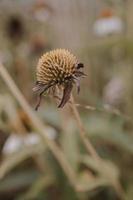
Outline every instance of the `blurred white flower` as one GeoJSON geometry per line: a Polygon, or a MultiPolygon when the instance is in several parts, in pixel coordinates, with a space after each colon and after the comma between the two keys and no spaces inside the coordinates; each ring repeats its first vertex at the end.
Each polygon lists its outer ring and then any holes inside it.
{"type": "Polygon", "coordinates": [[[36,19],[41,22],[42,22],[46,21],[49,17],[50,15],[49,11],[42,8],[41,9],[35,12],[34,15],[35,19],[36,19]]]}
{"type": "MultiPolygon", "coordinates": [[[[3,148],[2,153],[5,155],[11,154],[21,150],[24,146],[30,146],[38,144],[41,142],[41,139],[39,135],[35,133],[31,133],[26,135],[19,135],[12,133],[8,138],[5,143],[3,148]]],[[[54,129],[50,128],[47,128],[47,130],[45,130],[49,139],[53,140],[55,139],[57,135],[54,129]]]]}
{"type": "Polygon", "coordinates": [[[93,29],[95,35],[101,37],[113,34],[117,34],[122,33],[122,32],[124,28],[124,24],[121,18],[117,16],[113,15],[113,14],[110,10],[106,10],[102,12],[100,18],[96,20],[94,24],[93,29]]]}
{"type": "Polygon", "coordinates": [[[23,138],[15,134],[11,134],[11,136],[9,136],[5,143],[3,148],[2,153],[5,154],[5,155],[14,153],[21,149],[23,145],[23,138]]]}
{"type": "Polygon", "coordinates": [[[43,22],[47,21],[50,17],[53,11],[52,10],[52,9],[49,4],[46,3],[41,1],[36,2],[38,3],[33,4],[32,9],[31,11],[34,18],[39,21],[43,23],[43,22]]]}
{"type": "Polygon", "coordinates": [[[108,106],[112,107],[116,107],[120,105],[124,98],[125,85],[123,79],[120,77],[115,77],[111,79],[109,83],[105,86],[103,93],[103,100],[106,106],[108,105],[108,106]]]}

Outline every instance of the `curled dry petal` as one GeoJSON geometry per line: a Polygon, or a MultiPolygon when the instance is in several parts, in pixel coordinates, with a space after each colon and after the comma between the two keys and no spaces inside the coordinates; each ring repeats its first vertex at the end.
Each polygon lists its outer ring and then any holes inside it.
{"type": "Polygon", "coordinates": [[[66,103],[67,103],[70,98],[71,93],[72,89],[73,86],[71,82],[68,82],[65,87],[63,92],[63,96],[61,101],[58,107],[59,108],[63,108],[66,103]]]}

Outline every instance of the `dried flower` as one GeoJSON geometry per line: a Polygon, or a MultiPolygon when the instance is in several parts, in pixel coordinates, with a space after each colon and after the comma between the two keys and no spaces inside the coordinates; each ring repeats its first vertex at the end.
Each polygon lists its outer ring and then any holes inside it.
{"type": "Polygon", "coordinates": [[[9,22],[8,20],[6,30],[7,34],[12,41],[18,41],[18,40],[20,41],[24,35],[25,31],[25,26],[24,28],[23,20],[18,16],[12,16],[9,18],[9,22]]]}
{"type": "Polygon", "coordinates": [[[80,90],[80,86],[79,82],[81,77],[85,76],[85,74],[80,70],[85,66],[81,63],[78,63],[78,62],[75,56],[71,54],[68,50],[62,49],[58,49],[49,52],[43,55],[39,60],[37,67],[37,81],[35,86],[33,89],[33,91],[38,93],[39,95],[39,100],[37,104],[36,109],[37,110],[40,104],[42,94],[47,91],[51,87],[55,89],[55,86],[62,86],[63,88],[63,96],[61,101],[58,107],[63,107],[67,102],[69,100],[72,89],[74,82],[77,86],[78,93],[80,90]]]}

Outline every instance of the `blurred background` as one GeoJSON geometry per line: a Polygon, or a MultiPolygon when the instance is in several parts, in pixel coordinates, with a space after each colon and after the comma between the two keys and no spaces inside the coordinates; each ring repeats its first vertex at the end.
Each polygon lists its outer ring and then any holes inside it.
{"type": "Polygon", "coordinates": [[[56,100],[47,96],[43,97],[41,107],[35,114],[42,122],[44,127],[39,128],[46,133],[50,145],[41,139],[36,129],[35,125],[27,113],[27,109],[22,108],[14,95],[10,92],[9,87],[3,79],[0,72],[0,200],[7,200],[99,200],[115,200],[120,199],[133,200],[133,86],[132,82],[133,72],[133,0],[25,0],[0,0],[0,61],[8,72],[33,110],[35,106],[37,98],[32,89],[36,80],[35,72],[37,63],[40,56],[47,51],[57,48],[62,48],[69,49],[85,66],[84,70],[87,75],[87,77],[81,81],[81,91],[78,96],[75,90],[73,91],[76,104],[79,113],[86,133],[86,140],[90,140],[94,148],[100,157],[100,161],[94,159],[87,151],[80,136],[80,132],[79,127],[75,120],[70,108],[69,103],[62,109],[57,109],[56,100]],[[63,169],[61,164],[51,150],[55,144],[59,147],[59,161],[62,157],[67,162],[76,178],[73,185],[70,180],[74,178],[70,175],[67,165],[63,169]]]}

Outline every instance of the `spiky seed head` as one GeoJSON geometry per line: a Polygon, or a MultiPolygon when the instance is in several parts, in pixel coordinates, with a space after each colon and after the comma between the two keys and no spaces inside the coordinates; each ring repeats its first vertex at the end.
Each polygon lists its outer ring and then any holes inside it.
{"type": "Polygon", "coordinates": [[[37,81],[35,86],[32,91],[39,93],[39,99],[36,108],[37,111],[41,101],[41,95],[48,90],[48,89],[57,85],[62,85],[64,89],[63,92],[63,96],[61,102],[58,107],[63,107],[69,99],[73,86],[74,82],[77,86],[78,92],[80,91],[80,86],[79,82],[81,76],[82,78],[85,74],[80,70],[85,66],[81,63],[78,63],[76,57],[67,50],[63,49],[57,49],[44,54],[39,60],[37,67],[37,81]]]}
{"type": "Polygon", "coordinates": [[[76,68],[77,62],[78,64],[76,57],[67,50],[63,49],[58,49],[54,50],[44,54],[39,60],[37,67],[37,81],[42,83],[45,84],[50,83],[48,82],[53,81],[60,84],[64,82],[68,79],[67,78],[71,77],[72,74],[74,74],[76,68]]]}

